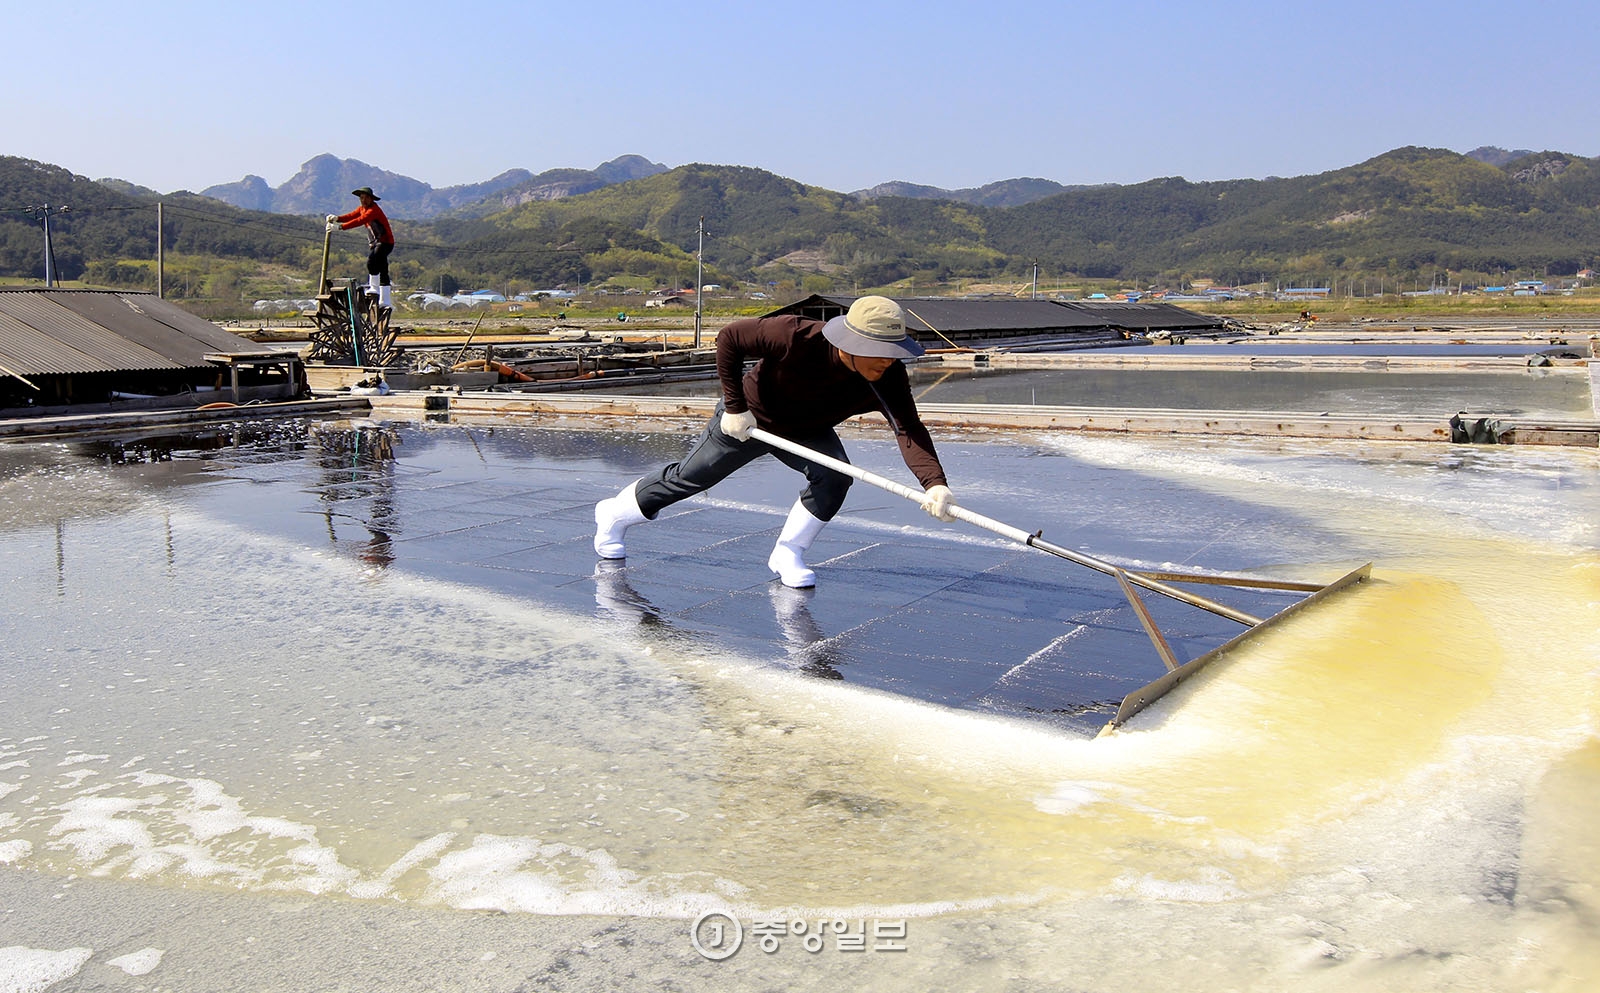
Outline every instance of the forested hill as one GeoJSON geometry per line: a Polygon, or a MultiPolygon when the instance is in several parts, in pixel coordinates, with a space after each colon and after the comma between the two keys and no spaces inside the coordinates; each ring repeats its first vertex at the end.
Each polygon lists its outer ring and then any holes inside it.
{"type": "Polygon", "coordinates": [[[162,226],[167,251],[242,263],[279,263],[301,267],[312,254],[320,254],[321,224],[311,220],[245,211],[194,194],[178,193],[159,197],[130,186],[97,183],[57,166],[14,157],[0,157],[0,277],[43,278],[42,229],[36,207],[70,208],[51,217],[57,271],[63,279],[98,276],[101,284],[116,285],[118,267],[129,260],[144,262],[156,257],[158,198],[163,204],[162,226]]]}
{"type": "Polygon", "coordinates": [[[897,181],[885,183],[863,190],[856,191],[854,195],[864,199],[892,196],[909,198],[950,200],[979,206],[998,207],[1015,206],[1035,201],[1072,189],[1089,188],[1082,186],[1069,187],[1046,179],[1028,177],[1005,180],[988,184],[982,187],[951,190],[897,181]]]}
{"type": "MultiPolygon", "coordinates": [[[[1080,276],[1172,285],[1203,277],[1228,282],[1451,275],[1472,281],[1514,272],[1561,276],[1595,264],[1600,241],[1600,169],[1595,160],[1560,152],[1539,152],[1491,165],[1481,149],[1469,155],[1438,149],[1402,148],[1347,168],[1295,178],[1194,183],[1169,177],[1131,185],[1068,189],[1036,201],[1003,207],[921,197],[851,195],[811,186],[751,167],[693,164],[557,199],[534,200],[484,216],[442,216],[425,223],[398,217],[402,285],[446,271],[470,282],[599,283],[617,278],[664,285],[693,280],[698,224],[705,218],[707,281],[810,279],[812,285],[879,287],[910,279],[927,288],[943,281],[1026,276],[1036,262],[1050,277],[1080,276]]],[[[133,187],[96,184],[52,165],[0,157],[0,276],[42,275],[39,222],[21,206],[70,203],[74,210],[57,221],[59,270],[68,278],[122,261],[150,259],[154,252],[154,195],[133,187]]],[[[216,264],[272,263],[313,268],[323,240],[317,220],[239,210],[213,200],[185,194],[166,196],[168,249],[212,257],[216,264]]]]}
{"type": "Polygon", "coordinates": [[[1017,209],[989,214],[989,243],[1007,255],[1032,255],[1086,275],[1208,275],[1230,282],[1301,275],[1407,274],[1433,270],[1492,275],[1503,270],[1571,274],[1593,263],[1600,248],[1600,170],[1594,160],[1552,151],[1526,156],[1499,167],[1445,150],[1402,148],[1341,170],[1298,178],[1196,183],[1173,177],[1130,186],[1072,192],[1017,209]]]}
{"type": "Polygon", "coordinates": [[[1345,169],[1296,178],[1195,183],[1169,177],[1132,185],[1073,189],[1017,207],[993,208],[941,200],[882,197],[864,199],[816,188],[751,168],[695,165],[562,201],[526,205],[483,221],[507,241],[545,234],[580,217],[597,218],[692,251],[699,216],[711,231],[706,256],[729,273],[746,273],[772,263],[831,271],[868,286],[911,277],[923,280],[1023,274],[1036,262],[1050,272],[1127,280],[1179,282],[1203,276],[1227,282],[1450,272],[1490,276],[1506,270],[1568,275],[1595,263],[1600,241],[1600,169],[1594,160],[1558,152],[1540,152],[1498,166],[1446,150],[1402,148],[1345,169]]]}

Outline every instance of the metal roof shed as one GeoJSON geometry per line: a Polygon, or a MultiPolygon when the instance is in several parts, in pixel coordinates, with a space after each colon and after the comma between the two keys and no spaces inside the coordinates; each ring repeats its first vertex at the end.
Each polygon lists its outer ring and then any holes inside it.
{"type": "Polygon", "coordinates": [[[63,375],[136,370],[176,370],[182,366],[65,308],[41,292],[0,291],[0,362],[14,375],[63,375]]]}
{"type": "Polygon", "coordinates": [[[23,375],[206,368],[216,364],[206,356],[217,354],[252,358],[272,354],[245,340],[148,293],[70,289],[0,288],[0,362],[23,375]]]}
{"type": "Polygon", "coordinates": [[[1046,300],[930,298],[898,298],[897,302],[910,312],[912,329],[917,332],[923,325],[943,332],[984,337],[994,336],[998,332],[1011,333],[1044,334],[1105,329],[1109,323],[1097,316],[1066,311],[1046,300]]]}
{"type": "MultiPolygon", "coordinates": [[[[1217,318],[1162,303],[1093,302],[987,298],[894,297],[908,312],[908,329],[926,345],[937,344],[939,338],[969,344],[1059,337],[1081,345],[1101,344],[1125,337],[1124,332],[1141,336],[1153,330],[1200,332],[1223,330],[1224,324],[1217,318]]],[[[856,296],[815,295],[774,311],[772,315],[795,314],[823,321],[846,312],[856,296]]]]}
{"type": "MultiPolygon", "coordinates": [[[[165,397],[194,392],[208,380],[225,375],[237,400],[241,395],[239,372],[244,367],[259,381],[272,367],[286,368],[291,396],[298,360],[292,355],[264,349],[149,293],[51,288],[0,288],[0,405],[48,403],[82,404],[85,397],[112,398],[127,393],[165,397]],[[33,392],[22,394],[19,382],[33,392]]],[[[277,386],[245,386],[255,395],[283,393],[277,386]]]]}
{"type": "MultiPolygon", "coordinates": [[[[1047,338],[1069,338],[1085,344],[1097,344],[1119,336],[1101,315],[1071,311],[1045,300],[939,298],[931,297],[894,297],[906,311],[908,330],[926,346],[938,347],[942,341],[965,344],[1047,338]]],[[[846,312],[857,297],[816,295],[772,312],[770,316],[792,314],[825,321],[846,312]]]]}
{"type": "Polygon", "coordinates": [[[1091,319],[1098,319],[1114,327],[1130,331],[1143,332],[1154,330],[1179,330],[1192,331],[1221,330],[1224,326],[1220,319],[1190,311],[1172,304],[1158,303],[1064,301],[1054,304],[1080,313],[1091,319]]]}

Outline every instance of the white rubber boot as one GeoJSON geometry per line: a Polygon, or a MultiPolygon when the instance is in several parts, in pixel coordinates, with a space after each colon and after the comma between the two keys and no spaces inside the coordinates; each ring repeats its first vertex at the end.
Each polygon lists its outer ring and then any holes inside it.
{"type": "Polygon", "coordinates": [[[392,287],[389,285],[380,285],[378,291],[379,307],[385,309],[392,309],[392,287]]]}
{"type": "Polygon", "coordinates": [[[380,276],[377,274],[369,274],[369,279],[367,291],[371,296],[376,297],[380,296],[380,276]]]}
{"type": "Polygon", "coordinates": [[[826,523],[812,515],[798,499],[790,512],[768,561],[769,568],[776,572],[784,586],[799,589],[815,586],[815,573],[805,564],[804,555],[826,523]]]}
{"type": "Polygon", "coordinates": [[[624,538],[627,528],[647,519],[639,508],[635,493],[637,481],[619,492],[616,496],[599,501],[595,506],[596,531],[593,543],[597,555],[603,559],[621,559],[626,557],[624,538]]]}

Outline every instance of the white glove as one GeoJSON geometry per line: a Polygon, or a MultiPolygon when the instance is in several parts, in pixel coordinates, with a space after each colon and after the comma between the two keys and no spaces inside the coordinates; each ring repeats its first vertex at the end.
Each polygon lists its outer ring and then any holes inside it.
{"type": "Polygon", "coordinates": [[[338,216],[333,214],[327,214],[324,221],[329,225],[338,223],[338,216]]]}
{"type": "Polygon", "coordinates": [[[339,230],[339,224],[335,221],[329,220],[325,225],[325,232],[333,232],[339,230]]]}
{"type": "Polygon", "coordinates": [[[948,522],[956,520],[955,516],[951,513],[951,508],[955,505],[953,494],[949,487],[942,485],[936,485],[925,490],[920,506],[932,516],[942,521],[948,522]]]}
{"type": "Polygon", "coordinates": [[[741,413],[731,413],[725,412],[721,415],[720,426],[722,433],[740,442],[746,441],[750,438],[752,430],[757,426],[755,416],[751,413],[746,411],[741,413]]]}

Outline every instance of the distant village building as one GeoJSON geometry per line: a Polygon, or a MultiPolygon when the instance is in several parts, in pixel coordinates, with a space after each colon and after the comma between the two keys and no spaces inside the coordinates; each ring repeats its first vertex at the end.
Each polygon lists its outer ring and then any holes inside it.
{"type": "Polygon", "coordinates": [[[431,292],[411,294],[405,299],[412,305],[424,311],[437,311],[450,309],[454,306],[452,298],[431,292]]]}
{"type": "Polygon", "coordinates": [[[318,303],[315,299],[307,298],[276,298],[256,300],[252,306],[253,312],[263,315],[298,314],[308,311],[313,311],[317,309],[318,303]]]}
{"type": "Polygon", "coordinates": [[[511,299],[518,302],[530,302],[545,299],[569,300],[578,296],[575,291],[556,288],[558,289],[546,289],[517,294],[511,299]]]}
{"type": "Polygon", "coordinates": [[[1281,288],[1277,290],[1276,295],[1277,300],[1320,300],[1327,299],[1331,294],[1331,288],[1325,287],[1299,287],[1281,288]]]}

